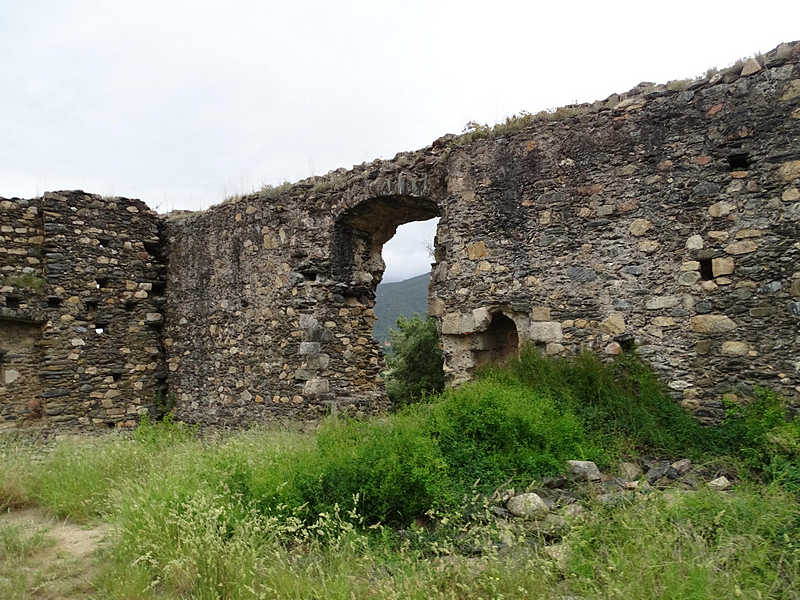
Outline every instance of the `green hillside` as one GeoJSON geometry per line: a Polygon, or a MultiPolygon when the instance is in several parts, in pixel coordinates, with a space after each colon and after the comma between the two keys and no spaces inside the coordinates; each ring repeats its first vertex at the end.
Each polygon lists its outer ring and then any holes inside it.
{"type": "Polygon", "coordinates": [[[430,273],[426,273],[400,282],[382,283],[377,286],[375,312],[377,318],[373,330],[373,337],[380,342],[384,342],[388,340],[389,329],[394,326],[400,315],[409,317],[416,313],[423,316],[427,314],[427,297],[430,273]]]}

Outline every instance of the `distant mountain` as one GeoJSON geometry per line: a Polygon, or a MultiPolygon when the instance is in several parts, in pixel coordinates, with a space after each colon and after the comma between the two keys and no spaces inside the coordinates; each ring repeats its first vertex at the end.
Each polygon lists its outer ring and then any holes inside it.
{"type": "Polygon", "coordinates": [[[376,290],[376,303],[374,310],[377,318],[373,330],[373,337],[381,343],[388,341],[389,335],[389,329],[395,327],[398,316],[410,317],[417,313],[424,317],[427,313],[427,296],[430,277],[430,272],[400,282],[380,283],[376,290]]]}

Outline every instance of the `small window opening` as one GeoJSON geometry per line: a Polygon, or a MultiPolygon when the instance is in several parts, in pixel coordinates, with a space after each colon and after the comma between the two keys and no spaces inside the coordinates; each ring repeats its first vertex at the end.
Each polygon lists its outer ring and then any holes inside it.
{"type": "Polygon", "coordinates": [[[102,335],[106,333],[107,333],[108,327],[108,323],[99,323],[99,322],[95,324],[95,333],[98,335],[102,335]]]}
{"type": "Polygon", "coordinates": [[[104,424],[106,424],[106,427],[110,429],[114,429],[116,426],[115,422],[111,421],[108,421],[104,424]]]}
{"type": "Polygon", "coordinates": [[[157,296],[161,296],[165,293],[166,283],[162,281],[152,282],[151,289],[152,295],[157,296]]]}
{"type": "Polygon", "coordinates": [[[128,300],[124,302],[123,306],[125,311],[131,312],[135,308],[136,304],[134,300],[128,300]]]}
{"type": "Polygon", "coordinates": [[[62,303],[62,299],[58,297],[52,296],[47,298],[47,304],[48,308],[57,308],[61,307],[62,303]]]}
{"type": "Polygon", "coordinates": [[[712,263],[712,259],[708,258],[703,258],[699,260],[700,266],[700,274],[702,280],[711,280],[714,278],[713,273],[712,263]]]}
{"type": "Polygon", "coordinates": [[[99,277],[95,279],[96,284],[96,288],[99,289],[104,289],[108,288],[109,280],[108,278],[99,277]]]}
{"type": "Polygon", "coordinates": [[[20,298],[15,296],[6,296],[6,307],[12,309],[18,309],[20,306],[20,298]]]}
{"type": "Polygon", "coordinates": [[[97,300],[90,299],[84,301],[85,307],[88,312],[96,311],[98,309],[99,303],[97,300]]]}
{"type": "Polygon", "coordinates": [[[245,308],[249,307],[250,304],[249,301],[243,298],[241,300],[241,305],[244,309],[245,308]]]}
{"type": "Polygon", "coordinates": [[[118,382],[121,378],[122,374],[122,372],[118,371],[114,371],[110,374],[114,382],[118,382]]]}
{"type": "Polygon", "coordinates": [[[101,248],[109,248],[111,244],[111,238],[99,238],[98,240],[100,249],[101,248]]]}
{"type": "Polygon", "coordinates": [[[303,276],[305,281],[312,282],[316,280],[316,277],[317,273],[313,271],[303,271],[302,274],[303,276]]]}
{"type": "Polygon", "coordinates": [[[747,170],[749,166],[749,153],[735,153],[728,156],[729,170],[734,171],[747,170]]]}
{"type": "Polygon", "coordinates": [[[620,346],[624,352],[630,352],[634,350],[635,346],[635,339],[633,335],[629,334],[625,334],[616,337],[615,340],[620,346]]]}
{"type": "Polygon", "coordinates": [[[144,241],[143,244],[146,251],[151,255],[156,256],[160,256],[161,252],[161,246],[159,242],[149,241],[144,241]]]}

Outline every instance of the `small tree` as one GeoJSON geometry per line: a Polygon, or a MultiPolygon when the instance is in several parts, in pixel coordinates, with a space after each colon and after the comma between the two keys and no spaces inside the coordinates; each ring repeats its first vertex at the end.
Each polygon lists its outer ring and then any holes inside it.
{"type": "Polygon", "coordinates": [[[424,319],[416,314],[412,318],[399,317],[397,321],[397,329],[390,329],[389,336],[392,348],[386,359],[387,367],[385,378],[387,394],[396,408],[421,399],[427,394],[439,392],[444,388],[443,358],[439,343],[439,338],[435,319],[431,317],[424,319]]]}

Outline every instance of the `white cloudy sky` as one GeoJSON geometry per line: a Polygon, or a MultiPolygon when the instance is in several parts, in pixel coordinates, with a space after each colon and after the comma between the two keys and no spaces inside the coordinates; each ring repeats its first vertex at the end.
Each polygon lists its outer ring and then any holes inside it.
{"type": "MultiPolygon", "coordinates": [[[[140,198],[159,211],[205,208],[229,195],[317,174],[423,146],[446,132],[459,132],[468,120],[492,123],[522,109],[534,111],[578,101],[592,101],[643,82],[689,77],[800,36],[800,2],[674,1],[561,2],[444,0],[244,1],[0,0],[0,196],[35,196],[47,190],[74,189],[140,198]]],[[[424,249],[432,227],[406,226],[413,233],[386,248],[387,279],[403,278],[426,270],[430,259],[424,249]]]]}

